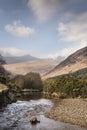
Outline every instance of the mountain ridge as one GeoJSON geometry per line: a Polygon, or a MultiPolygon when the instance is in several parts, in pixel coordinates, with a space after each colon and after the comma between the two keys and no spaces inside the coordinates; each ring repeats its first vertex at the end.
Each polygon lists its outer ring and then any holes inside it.
{"type": "Polygon", "coordinates": [[[71,64],[69,63],[73,64],[77,62],[77,59],[79,61],[80,60],[80,56],[87,56],[87,46],[85,47],[80,49],[75,52],[69,56],[57,66],[54,68],[57,68],[67,65],[71,64]]]}
{"type": "Polygon", "coordinates": [[[41,59],[30,55],[24,55],[22,56],[3,56],[3,57],[5,60],[7,64],[9,64],[20,63],[30,61],[39,60],[41,59]]]}
{"type": "Polygon", "coordinates": [[[48,78],[53,77],[64,74],[71,73],[80,69],[87,67],[87,46],[85,47],[80,49],[75,52],[69,56],[63,61],[59,64],[52,70],[49,72],[44,76],[43,75],[43,79],[47,79],[48,78]]]}

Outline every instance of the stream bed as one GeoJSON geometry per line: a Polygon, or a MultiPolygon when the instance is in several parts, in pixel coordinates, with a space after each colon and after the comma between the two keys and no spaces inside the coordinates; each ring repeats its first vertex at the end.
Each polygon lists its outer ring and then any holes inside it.
{"type": "Polygon", "coordinates": [[[0,112],[0,130],[86,130],[86,129],[79,126],[68,124],[70,123],[64,123],[50,119],[46,117],[45,117],[44,113],[48,111],[50,111],[50,110],[53,105],[53,101],[52,101],[48,99],[40,98],[42,99],[33,100],[29,100],[25,101],[19,100],[17,102],[7,105],[7,106],[3,112],[0,112]],[[40,122],[35,125],[33,125],[30,123],[30,119],[32,116],[36,116],[40,122]]]}

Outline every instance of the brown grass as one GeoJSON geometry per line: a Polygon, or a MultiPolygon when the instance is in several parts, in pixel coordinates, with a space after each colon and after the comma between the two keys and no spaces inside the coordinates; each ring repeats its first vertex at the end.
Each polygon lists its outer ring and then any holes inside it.
{"type": "Polygon", "coordinates": [[[6,70],[11,72],[12,73],[17,74],[21,74],[25,75],[27,73],[32,72],[36,72],[41,74],[42,75],[43,75],[48,72],[55,67],[58,63],[58,61],[54,60],[43,60],[39,61],[33,61],[29,62],[19,63],[14,64],[4,65],[4,67],[6,70]]]}

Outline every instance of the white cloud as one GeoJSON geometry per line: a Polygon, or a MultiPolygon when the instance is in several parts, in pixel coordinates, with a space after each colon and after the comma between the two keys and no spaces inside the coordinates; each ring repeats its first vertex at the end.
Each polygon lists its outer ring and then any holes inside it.
{"type": "Polygon", "coordinates": [[[87,42],[87,13],[83,14],[82,14],[74,18],[74,20],[66,23],[63,22],[59,23],[57,30],[61,40],[63,40],[67,42],[74,42],[78,43],[76,42],[82,43],[87,42]]]}
{"type": "Polygon", "coordinates": [[[54,15],[57,11],[61,9],[60,4],[59,6],[59,1],[61,0],[28,0],[28,6],[31,7],[32,11],[34,12],[38,19],[38,20],[43,21],[47,20],[48,19],[54,15]]]}
{"type": "Polygon", "coordinates": [[[62,41],[63,45],[65,41],[66,42],[70,45],[68,47],[63,49],[57,53],[56,53],[50,56],[56,58],[58,56],[64,56],[66,57],[73,53],[77,50],[83,47],[87,46],[87,13],[84,13],[79,15],[76,17],[77,16],[73,16],[73,20],[71,20],[67,22],[61,22],[59,23],[57,28],[58,34],[59,39],[58,39],[61,44],[62,41]]]}
{"type": "Polygon", "coordinates": [[[87,43],[79,43],[81,44],[77,44],[73,46],[74,45],[69,46],[71,47],[65,48],[61,50],[56,53],[52,54],[51,53],[48,57],[55,59],[59,56],[67,57],[76,51],[86,46],[87,46],[87,43]]]}
{"type": "Polygon", "coordinates": [[[20,49],[13,47],[9,47],[11,48],[0,48],[0,54],[4,56],[21,56],[27,54],[29,53],[23,50],[20,50],[20,49]]]}
{"type": "Polygon", "coordinates": [[[66,48],[62,49],[59,53],[61,56],[65,56],[66,57],[78,50],[86,46],[87,44],[85,43],[80,43],[82,44],[73,45],[75,46],[71,45],[71,47],[66,48]]]}
{"type": "Polygon", "coordinates": [[[29,8],[30,9],[32,10],[38,19],[39,21],[43,21],[47,20],[53,16],[57,16],[56,17],[58,16],[59,20],[62,15],[62,18],[66,16],[65,15],[66,13],[70,13],[76,15],[78,15],[82,13],[86,12],[87,7],[84,5],[87,5],[87,3],[85,0],[84,2],[81,0],[75,0],[77,1],[73,0],[26,0],[28,1],[27,4],[29,8]],[[84,10],[83,8],[84,6],[84,10]]]}
{"type": "Polygon", "coordinates": [[[8,24],[5,26],[5,30],[11,34],[18,37],[28,37],[33,34],[35,33],[35,29],[34,28],[26,27],[23,25],[22,25],[20,21],[16,21],[14,22],[12,23],[14,24],[8,24]]]}

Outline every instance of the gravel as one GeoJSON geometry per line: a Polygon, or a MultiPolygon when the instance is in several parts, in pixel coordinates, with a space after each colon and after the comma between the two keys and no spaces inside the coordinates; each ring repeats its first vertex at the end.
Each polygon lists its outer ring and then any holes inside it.
{"type": "Polygon", "coordinates": [[[46,113],[46,116],[50,118],[64,122],[70,123],[86,127],[87,129],[87,99],[61,99],[63,100],[55,101],[55,102],[54,106],[49,113],[46,113]]]}

